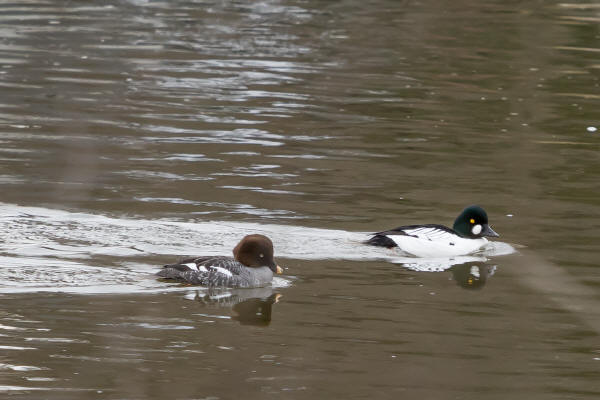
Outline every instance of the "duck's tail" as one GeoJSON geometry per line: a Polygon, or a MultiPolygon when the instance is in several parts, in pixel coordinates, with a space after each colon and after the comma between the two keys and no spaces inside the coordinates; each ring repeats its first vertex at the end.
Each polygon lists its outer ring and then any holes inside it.
{"type": "Polygon", "coordinates": [[[161,270],[156,273],[156,275],[162,278],[168,279],[181,280],[185,280],[185,276],[189,275],[193,270],[188,266],[184,264],[171,264],[169,265],[165,265],[161,270]]]}
{"type": "Polygon", "coordinates": [[[375,234],[374,236],[364,242],[364,244],[375,246],[390,248],[397,247],[397,245],[393,240],[386,236],[385,235],[375,234]]]}

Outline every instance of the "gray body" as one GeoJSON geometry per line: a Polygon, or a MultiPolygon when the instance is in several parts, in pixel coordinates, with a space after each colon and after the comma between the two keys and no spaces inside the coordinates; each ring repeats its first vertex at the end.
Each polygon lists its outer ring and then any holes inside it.
{"type": "Polygon", "coordinates": [[[254,267],[249,267],[230,257],[218,256],[212,257],[200,257],[183,260],[177,264],[166,265],[157,275],[167,279],[172,279],[192,284],[213,287],[250,288],[266,286],[271,283],[273,276],[272,270],[268,266],[254,267]]]}

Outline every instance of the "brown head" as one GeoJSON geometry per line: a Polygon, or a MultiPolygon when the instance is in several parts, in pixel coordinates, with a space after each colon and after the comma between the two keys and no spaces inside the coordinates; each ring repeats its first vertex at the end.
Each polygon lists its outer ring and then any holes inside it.
{"type": "Polygon", "coordinates": [[[273,243],[268,237],[258,234],[246,235],[236,246],[233,250],[234,258],[241,263],[249,267],[256,267],[267,266],[275,273],[281,274],[284,271],[275,262],[273,258],[273,243]]]}

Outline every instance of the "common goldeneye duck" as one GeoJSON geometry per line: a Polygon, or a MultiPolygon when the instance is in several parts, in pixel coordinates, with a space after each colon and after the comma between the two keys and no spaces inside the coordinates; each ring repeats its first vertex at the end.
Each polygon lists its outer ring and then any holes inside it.
{"type": "Polygon", "coordinates": [[[486,212],[480,206],[472,205],[464,209],[456,219],[452,229],[442,225],[432,224],[402,226],[391,230],[375,233],[373,237],[366,241],[366,244],[390,248],[399,247],[402,251],[418,257],[449,257],[470,254],[482,248],[489,241],[483,236],[500,236],[489,226],[486,212]]]}
{"type": "Polygon", "coordinates": [[[283,270],[275,262],[273,258],[273,243],[268,237],[257,234],[252,234],[244,237],[233,249],[234,258],[223,256],[203,256],[185,259],[175,264],[166,265],[156,274],[162,278],[171,279],[196,285],[212,287],[252,288],[265,286],[272,281],[273,273],[281,274],[283,270]]]}

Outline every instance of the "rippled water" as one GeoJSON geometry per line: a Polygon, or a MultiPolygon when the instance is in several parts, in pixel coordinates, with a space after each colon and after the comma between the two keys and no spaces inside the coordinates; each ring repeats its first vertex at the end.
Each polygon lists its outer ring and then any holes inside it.
{"type": "Polygon", "coordinates": [[[503,2],[302,1],[113,1],[100,4],[41,0],[2,3],[0,13],[0,392],[15,398],[185,399],[196,398],[330,398],[595,399],[600,395],[599,234],[598,152],[600,148],[598,35],[599,8],[595,3],[503,2]],[[277,261],[287,268],[271,287],[254,290],[209,290],[156,281],[153,274],[160,265],[187,254],[228,254],[240,237],[249,232],[265,233],[274,240],[277,261]],[[368,233],[412,223],[451,223],[463,207],[474,202],[485,207],[500,238],[478,254],[450,259],[418,259],[361,244],[368,233]]]}
{"type": "MultiPolygon", "coordinates": [[[[513,246],[498,241],[489,243],[478,253],[468,256],[444,258],[415,258],[397,249],[387,250],[363,245],[363,241],[370,236],[365,233],[282,225],[215,221],[190,223],[162,220],[119,219],[83,213],[73,213],[40,208],[0,205],[3,224],[8,227],[0,238],[3,254],[3,280],[0,284],[0,293],[57,291],[64,292],[104,293],[108,292],[125,293],[165,289],[165,284],[152,276],[156,269],[156,257],[171,255],[171,259],[196,254],[201,248],[204,255],[229,254],[240,238],[249,232],[258,232],[266,235],[274,241],[278,257],[313,260],[384,260],[400,264],[407,268],[426,271],[442,271],[455,265],[487,261],[489,257],[508,255],[516,252],[513,246]],[[100,259],[104,260],[102,265],[97,265],[100,259]],[[148,264],[149,257],[154,264],[148,264]]],[[[274,287],[286,286],[290,282],[284,278],[275,277],[274,287]]]]}

